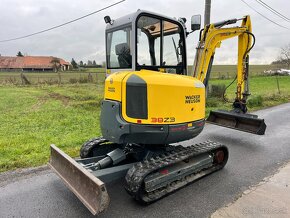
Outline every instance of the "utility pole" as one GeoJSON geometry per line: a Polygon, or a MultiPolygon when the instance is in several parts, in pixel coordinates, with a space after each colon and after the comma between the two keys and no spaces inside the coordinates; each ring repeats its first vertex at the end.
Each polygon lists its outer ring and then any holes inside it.
{"type": "MultiPolygon", "coordinates": [[[[209,24],[210,24],[210,18],[211,4],[211,0],[205,0],[205,4],[204,19],[204,27],[209,24]]],[[[206,88],[206,97],[208,96],[209,90],[209,86],[211,85],[207,85],[206,88]]]]}
{"type": "Polygon", "coordinates": [[[204,26],[207,26],[205,25],[210,24],[210,18],[211,4],[211,0],[205,0],[205,5],[204,20],[204,26]]]}

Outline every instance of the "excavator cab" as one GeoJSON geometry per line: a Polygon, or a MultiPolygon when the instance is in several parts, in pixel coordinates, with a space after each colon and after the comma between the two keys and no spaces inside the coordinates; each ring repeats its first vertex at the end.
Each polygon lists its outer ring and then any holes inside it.
{"type": "Polygon", "coordinates": [[[183,20],[178,20],[163,16],[153,13],[139,10],[137,13],[133,13],[113,21],[107,15],[105,21],[107,22],[106,33],[106,61],[107,65],[106,76],[116,72],[129,71],[149,70],[174,74],[187,75],[186,50],[186,32],[183,24],[183,20]]]}

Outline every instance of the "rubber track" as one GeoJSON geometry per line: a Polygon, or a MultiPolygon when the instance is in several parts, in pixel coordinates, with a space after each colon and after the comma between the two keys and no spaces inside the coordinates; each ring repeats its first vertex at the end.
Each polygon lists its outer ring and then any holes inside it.
{"type": "Polygon", "coordinates": [[[91,139],[83,144],[80,150],[80,157],[82,158],[86,158],[90,157],[90,154],[93,148],[98,146],[104,143],[108,142],[109,141],[105,139],[101,136],[96,138],[91,139]]]}
{"type": "Polygon", "coordinates": [[[205,142],[186,147],[180,146],[171,146],[174,147],[171,151],[145,161],[135,164],[128,172],[125,178],[126,182],[125,188],[130,195],[134,197],[138,201],[144,203],[151,203],[196,180],[197,179],[223,168],[227,161],[228,155],[228,151],[227,147],[219,143],[210,141],[205,142]],[[223,149],[225,152],[225,158],[223,163],[214,165],[208,169],[204,169],[191,175],[184,178],[181,178],[171,183],[166,186],[152,192],[148,193],[144,190],[144,179],[151,173],[155,172],[160,169],[194,157],[204,153],[213,153],[219,149],[223,149]]]}

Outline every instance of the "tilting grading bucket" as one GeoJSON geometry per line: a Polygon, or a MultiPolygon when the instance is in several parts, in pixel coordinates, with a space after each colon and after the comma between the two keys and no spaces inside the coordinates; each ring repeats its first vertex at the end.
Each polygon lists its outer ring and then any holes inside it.
{"type": "Polygon", "coordinates": [[[107,208],[109,204],[109,197],[104,183],[99,179],[90,173],[75,160],[70,157],[54,145],[51,145],[51,154],[50,161],[48,165],[52,168],[68,187],[82,202],[91,212],[94,216],[107,208]]]}
{"type": "Polygon", "coordinates": [[[237,113],[233,111],[228,111],[219,110],[215,111],[210,111],[209,117],[207,118],[207,122],[213,124],[242,131],[251,133],[259,135],[263,135],[264,134],[266,129],[266,125],[264,121],[264,119],[259,119],[257,115],[249,114],[245,114],[237,113]]]}

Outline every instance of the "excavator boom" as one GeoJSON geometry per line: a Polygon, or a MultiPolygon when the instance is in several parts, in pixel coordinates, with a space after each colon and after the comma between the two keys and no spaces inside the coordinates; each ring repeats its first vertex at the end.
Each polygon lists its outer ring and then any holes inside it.
{"type": "Polygon", "coordinates": [[[233,111],[224,111],[220,110],[216,111],[211,111],[206,121],[210,123],[238,130],[261,135],[265,133],[266,125],[263,119],[259,119],[256,115],[249,114],[245,114],[247,111],[247,99],[250,94],[248,84],[249,70],[249,52],[253,47],[255,38],[252,32],[251,21],[249,16],[246,16],[240,19],[233,19],[207,25],[201,32],[200,40],[197,49],[194,65],[194,71],[193,75],[207,86],[210,78],[211,69],[214,58],[215,50],[220,47],[222,41],[231,38],[238,36],[238,59],[236,81],[236,96],[233,105],[233,111]],[[224,27],[225,25],[234,24],[239,20],[242,20],[241,26],[233,27],[224,27]]]}

